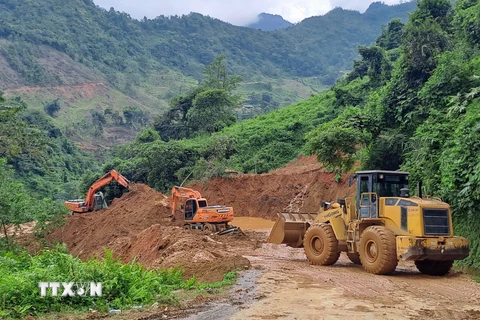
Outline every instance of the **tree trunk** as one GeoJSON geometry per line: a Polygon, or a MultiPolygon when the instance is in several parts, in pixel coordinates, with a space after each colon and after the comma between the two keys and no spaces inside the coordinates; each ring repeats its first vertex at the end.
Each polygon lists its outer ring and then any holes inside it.
{"type": "Polygon", "coordinates": [[[11,249],[10,248],[10,244],[7,231],[6,226],[6,225],[3,221],[2,224],[3,228],[6,241],[7,245],[7,248],[11,249]]]}

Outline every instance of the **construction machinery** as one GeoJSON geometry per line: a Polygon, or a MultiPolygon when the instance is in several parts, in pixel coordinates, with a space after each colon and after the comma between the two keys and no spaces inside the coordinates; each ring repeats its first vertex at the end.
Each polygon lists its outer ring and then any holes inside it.
{"type": "Polygon", "coordinates": [[[408,187],[408,172],[386,171],[359,171],[350,178],[350,185],[356,181],[356,196],[338,200],[333,203],[323,203],[319,213],[312,214],[296,213],[280,213],[267,241],[271,243],[282,244],[296,248],[303,247],[306,255],[312,265],[333,265],[339,258],[340,252],[344,251],[354,264],[361,264],[366,271],[375,274],[390,274],[395,270],[399,259],[413,261],[419,271],[425,274],[441,276],[449,272],[454,261],[466,258],[469,253],[469,243],[466,238],[454,236],[450,206],[438,198],[422,195],[421,181],[418,186],[418,196],[411,196],[408,187]]]}
{"type": "Polygon", "coordinates": [[[227,233],[235,229],[228,224],[234,217],[233,208],[222,205],[217,205],[209,206],[206,199],[198,191],[188,188],[178,186],[174,186],[171,191],[171,196],[170,205],[172,217],[175,217],[175,214],[178,209],[179,201],[184,200],[180,207],[184,220],[184,225],[185,229],[198,229],[212,232],[227,233]]]}
{"type": "Polygon", "coordinates": [[[102,192],[99,192],[99,189],[115,180],[117,182],[126,188],[129,188],[130,184],[130,181],[116,171],[112,170],[106,174],[93,183],[90,187],[88,191],[85,199],[68,200],[64,203],[65,207],[73,213],[83,213],[87,212],[96,211],[107,207],[107,205],[102,192]]]}

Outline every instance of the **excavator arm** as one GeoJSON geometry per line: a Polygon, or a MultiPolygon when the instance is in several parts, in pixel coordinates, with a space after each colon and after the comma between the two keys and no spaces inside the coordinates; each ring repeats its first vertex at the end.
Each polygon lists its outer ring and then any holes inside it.
{"type": "Polygon", "coordinates": [[[116,181],[127,189],[131,185],[129,180],[114,170],[112,170],[106,174],[93,183],[90,187],[87,193],[86,197],[84,201],[78,200],[71,200],[65,202],[65,206],[70,210],[74,212],[88,212],[93,210],[93,207],[95,198],[95,194],[99,189],[113,181],[116,181]]]}
{"type": "Polygon", "coordinates": [[[174,186],[171,191],[171,197],[170,202],[171,214],[172,218],[175,214],[176,209],[180,198],[194,198],[198,199],[202,198],[201,194],[198,191],[184,187],[174,186]]]}
{"type": "Polygon", "coordinates": [[[99,189],[113,181],[116,181],[127,189],[129,187],[130,181],[116,171],[112,170],[106,174],[93,183],[88,190],[87,195],[85,200],[85,204],[88,210],[93,207],[94,198],[95,194],[99,189]]]}

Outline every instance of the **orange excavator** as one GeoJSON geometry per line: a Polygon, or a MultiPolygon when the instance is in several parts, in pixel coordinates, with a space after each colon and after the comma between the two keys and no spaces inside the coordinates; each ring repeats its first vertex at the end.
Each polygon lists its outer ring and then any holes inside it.
{"type": "Polygon", "coordinates": [[[116,171],[115,170],[111,170],[92,184],[89,189],[85,200],[83,199],[69,200],[64,203],[65,207],[73,213],[83,213],[87,212],[96,211],[107,207],[104,197],[102,192],[98,192],[99,189],[113,181],[116,181],[127,189],[130,185],[130,181],[116,171]]]}
{"type": "Polygon", "coordinates": [[[238,228],[230,226],[228,223],[233,220],[234,217],[233,208],[220,205],[209,206],[206,199],[197,191],[189,188],[174,186],[171,191],[170,205],[172,217],[175,217],[176,210],[180,199],[184,200],[184,204],[180,206],[184,220],[184,225],[185,229],[198,229],[213,232],[217,232],[220,234],[236,231],[238,228]]]}

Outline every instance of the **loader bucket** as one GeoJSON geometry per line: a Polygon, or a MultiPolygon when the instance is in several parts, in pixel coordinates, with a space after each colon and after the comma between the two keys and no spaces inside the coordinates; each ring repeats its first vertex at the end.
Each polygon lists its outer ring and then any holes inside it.
{"type": "Polygon", "coordinates": [[[298,248],[303,246],[303,239],[306,231],[310,224],[314,221],[318,214],[302,213],[279,213],[276,221],[266,242],[277,244],[286,244],[291,247],[298,248]]]}

